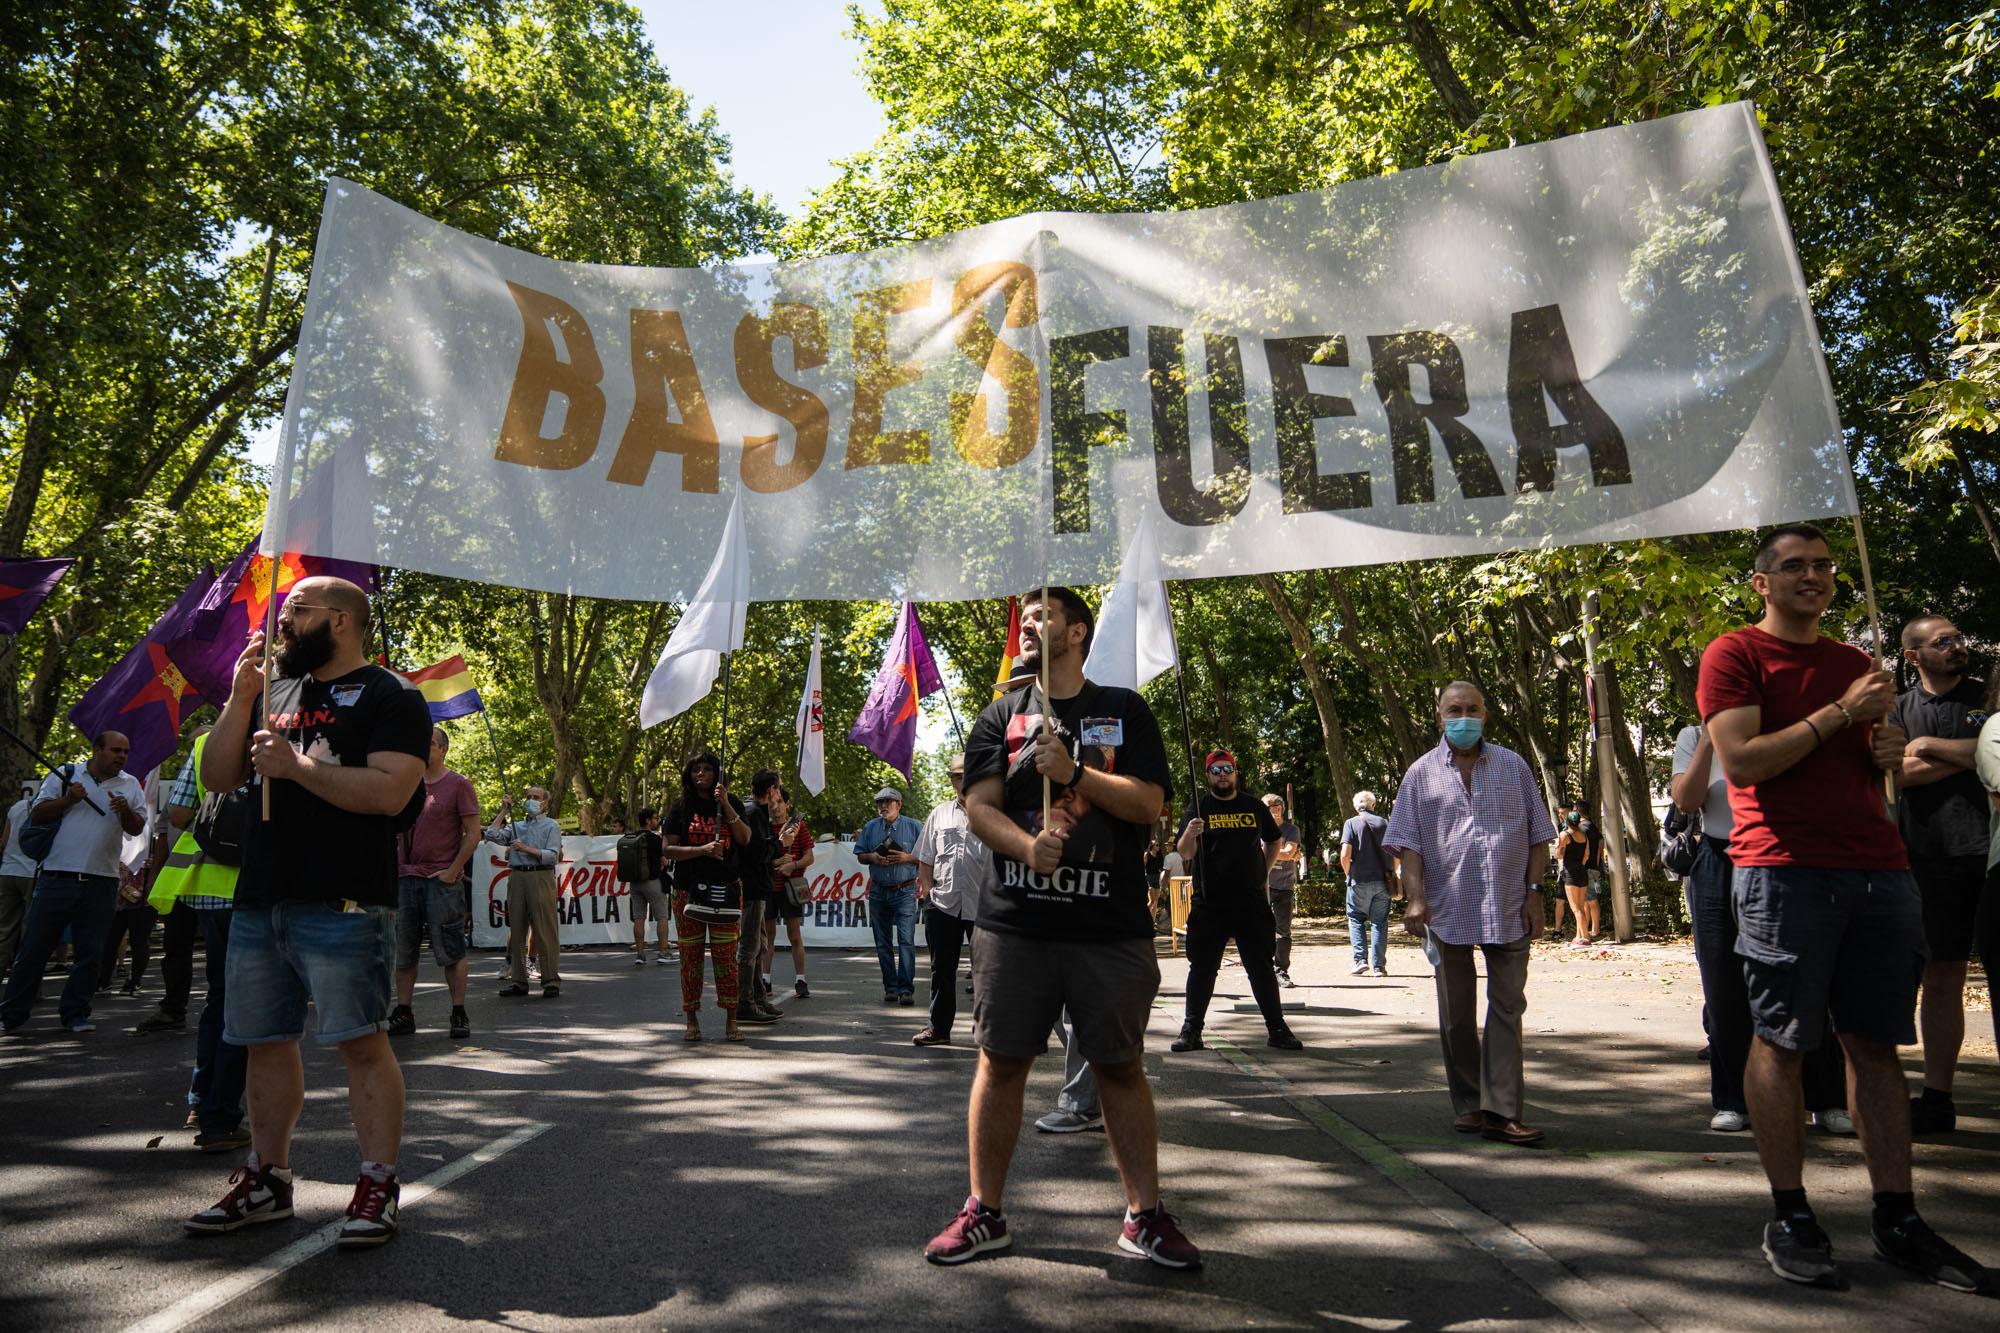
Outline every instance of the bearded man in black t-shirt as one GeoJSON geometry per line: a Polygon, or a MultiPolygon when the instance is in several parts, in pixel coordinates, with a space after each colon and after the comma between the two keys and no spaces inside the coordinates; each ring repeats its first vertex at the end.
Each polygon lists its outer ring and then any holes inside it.
{"type": "Polygon", "coordinates": [[[1192,872],[1193,901],[1186,928],[1189,965],[1184,1024],[1170,1051],[1202,1050],[1205,1017],[1226,945],[1233,939],[1267,1028],[1269,1046],[1293,1051],[1304,1046],[1284,1022],[1274,964],[1276,923],[1264,888],[1281,844],[1281,831],[1267,806],[1241,791],[1235,756],[1221,749],[1210,752],[1205,764],[1208,790],[1184,812],[1177,849],[1192,872]]]}
{"type": "Polygon", "coordinates": [[[399,1192],[396,1170],[404,1108],[404,1081],[384,1029],[391,1005],[399,822],[414,821],[432,733],[428,707],[414,687],[365,659],[370,617],[365,593],[347,580],[315,576],[292,587],[277,620],[277,680],[264,698],[263,633],[253,633],[235,668],[231,695],[203,750],[200,781],[208,791],[229,791],[251,780],[252,803],[230,924],[224,1040],[248,1048],[247,1094],[251,1111],[252,1154],[220,1203],[186,1220],[190,1232],[223,1232],[292,1216],[291,1136],[304,1102],[299,1046],[311,1000],[320,1043],[337,1045],[347,1068],[350,1111],[360,1145],[361,1173],[337,1242],[344,1247],[379,1246],[395,1235],[399,1192]],[[268,791],[269,819],[258,816],[268,791]]]}
{"type": "Polygon", "coordinates": [[[975,928],[974,1037],[981,1051],[970,1097],[971,1195],[951,1223],[924,1251],[932,1263],[956,1264],[1012,1243],[1000,1202],[1019,1129],[1027,1076],[1063,1009],[1069,1012],[1072,1040],[1096,1073],[1105,1128],[1128,1202],[1119,1248],[1171,1269],[1195,1268],[1201,1257],[1158,1200],[1156,1117],[1142,1062],[1144,1033],[1160,980],[1143,866],[1150,828],[1172,786],[1158,723],[1137,692],[1089,683],[1082,673],[1094,625],[1090,609],[1072,589],[1052,588],[1023,596],[1018,661],[1024,676],[1040,676],[989,704],[973,725],[966,745],[964,798],[971,830],[993,853],[995,875],[984,885],[975,928]]]}

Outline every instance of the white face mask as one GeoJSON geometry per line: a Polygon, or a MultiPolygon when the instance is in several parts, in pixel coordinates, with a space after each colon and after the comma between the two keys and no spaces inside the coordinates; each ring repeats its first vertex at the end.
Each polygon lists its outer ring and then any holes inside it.
{"type": "Polygon", "coordinates": [[[525,813],[531,817],[539,815],[542,810],[542,802],[534,798],[528,798],[524,804],[525,813]]]}

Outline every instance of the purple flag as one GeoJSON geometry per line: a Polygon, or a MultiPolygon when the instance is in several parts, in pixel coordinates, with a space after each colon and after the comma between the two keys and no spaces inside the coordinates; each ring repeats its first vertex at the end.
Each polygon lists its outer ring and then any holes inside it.
{"type": "Polygon", "coordinates": [[[917,732],[919,699],[943,687],[937,666],[927,646],[914,605],[905,600],[886,655],[860,715],[848,737],[909,777],[917,732]]]}
{"type": "Polygon", "coordinates": [[[69,719],[88,738],[110,729],[126,734],[132,744],[126,768],[136,775],[143,775],[172,756],[179,747],[182,721],[201,702],[200,694],[171,652],[170,645],[182,640],[215,580],[212,567],[207,567],[133,648],[70,710],[69,719]]]}
{"type": "Polygon", "coordinates": [[[0,560],[0,634],[18,635],[28,620],[74,563],[75,558],[0,560]]]}
{"type": "Polygon", "coordinates": [[[260,533],[211,585],[180,639],[171,645],[173,657],[202,696],[219,707],[227,701],[235,665],[251,632],[264,626],[268,604],[274,597],[280,606],[292,587],[305,578],[324,575],[347,579],[370,591],[375,588],[377,570],[371,565],[288,552],[275,562],[259,553],[260,533]]]}

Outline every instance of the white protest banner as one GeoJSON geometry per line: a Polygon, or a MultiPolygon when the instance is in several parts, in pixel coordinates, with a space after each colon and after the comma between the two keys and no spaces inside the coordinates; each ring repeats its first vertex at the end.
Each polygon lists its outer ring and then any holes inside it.
{"type": "MultiPolygon", "coordinates": [[[[566,946],[598,944],[632,945],[629,892],[615,877],[617,836],[564,836],[557,875],[561,943],[566,946]]],[[[867,873],[854,856],[851,843],[817,843],[814,863],[807,873],[814,900],[801,925],[809,947],[873,948],[874,940],[868,914],[867,873]]],[[[479,948],[504,948],[507,942],[507,869],[504,850],[483,843],[472,862],[473,944],[479,948]]],[[[647,924],[647,940],[653,939],[653,927],[647,924]]],[[[924,940],[920,923],[917,940],[924,940]]]]}
{"type": "Polygon", "coordinates": [[[893,249],[788,262],[652,270],[556,262],[449,229],[343,180],[329,185],[280,448],[293,522],[308,552],[529,589],[683,602],[703,578],[734,495],[743,492],[753,599],[944,599],[1007,594],[1045,581],[1108,582],[1142,515],[1151,513],[1166,577],[1209,577],[1668,535],[1854,511],[1852,480],[1797,258],[1752,106],[1740,102],[1275,199],[1166,214],[1028,215],[893,249]]]}

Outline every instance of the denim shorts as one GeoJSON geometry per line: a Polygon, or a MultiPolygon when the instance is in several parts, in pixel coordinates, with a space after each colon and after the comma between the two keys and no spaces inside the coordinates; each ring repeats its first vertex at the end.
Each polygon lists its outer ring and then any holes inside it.
{"type": "Polygon", "coordinates": [[[395,932],[395,966],[403,970],[417,967],[424,929],[428,924],[432,956],[440,967],[450,968],[466,957],[468,947],[465,930],[468,912],[465,882],[447,884],[437,877],[400,877],[395,932]]]}
{"type": "Polygon", "coordinates": [[[395,931],[394,910],[372,906],[351,914],[330,903],[286,903],[266,910],[236,908],[232,915],[226,966],[225,1041],[246,1046],[299,1040],[304,1035],[308,1000],[317,1008],[316,1040],[328,1046],[368,1035],[385,1022],[391,1006],[391,966],[395,931]]]}
{"type": "Polygon", "coordinates": [[[1733,903],[1738,929],[1735,951],[1742,960],[1756,1035],[1785,1050],[1812,1051],[1821,1044],[1830,1008],[1835,1032],[1895,1045],[1915,1043],[1914,1013],[1919,981],[1926,956],[1918,891],[1910,872],[1738,866],[1733,873],[1733,903]]]}

